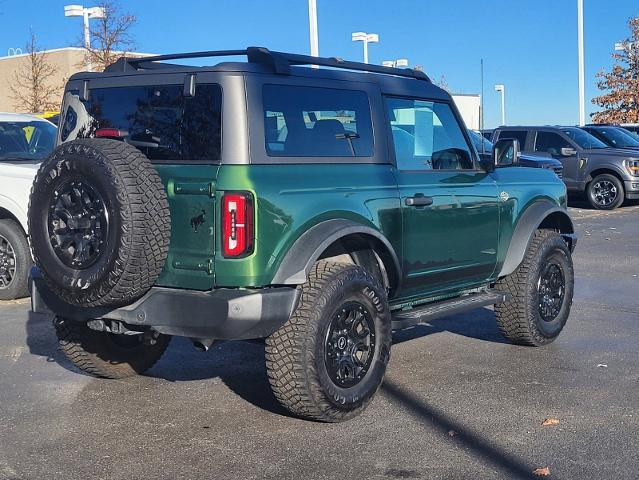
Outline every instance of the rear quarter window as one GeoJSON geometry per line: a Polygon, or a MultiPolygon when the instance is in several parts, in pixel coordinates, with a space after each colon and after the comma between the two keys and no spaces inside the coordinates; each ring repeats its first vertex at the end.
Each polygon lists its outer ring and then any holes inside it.
{"type": "Polygon", "coordinates": [[[90,89],[87,101],[81,101],[76,92],[66,92],[65,97],[65,111],[59,137],[62,142],[83,138],[101,136],[101,129],[117,129],[120,139],[137,147],[151,160],[162,161],[218,161],[221,156],[221,125],[222,91],[218,84],[197,84],[195,97],[183,96],[183,85],[143,86],[90,89]]]}
{"type": "Polygon", "coordinates": [[[269,156],[280,157],[371,157],[373,153],[373,134],[368,96],[364,91],[280,85],[264,85],[263,90],[263,99],[265,142],[266,151],[269,156]]]}

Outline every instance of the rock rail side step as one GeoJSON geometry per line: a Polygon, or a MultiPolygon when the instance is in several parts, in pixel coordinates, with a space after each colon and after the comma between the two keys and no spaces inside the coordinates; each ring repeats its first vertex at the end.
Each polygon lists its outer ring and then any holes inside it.
{"type": "Polygon", "coordinates": [[[484,306],[508,302],[511,298],[510,294],[495,290],[488,290],[483,292],[469,294],[458,297],[424,305],[417,306],[408,310],[404,310],[394,313],[392,320],[392,330],[399,330],[411,327],[441,317],[453,315],[484,306]]]}

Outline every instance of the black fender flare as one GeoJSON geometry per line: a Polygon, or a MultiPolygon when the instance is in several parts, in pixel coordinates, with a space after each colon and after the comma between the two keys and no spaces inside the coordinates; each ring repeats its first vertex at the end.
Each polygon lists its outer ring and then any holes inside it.
{"type": "Polygon", "coordinates": [[[528,207],[521,215],[515,227],[503,264],[499,273],[498,278],[508,275],[514,271],[522,261],[529,244],[535,232],[550,215],[556,214],[560,216],[565,226],[560,233],[569,243],[571,250],[574,249],[576,242],[573,223],[565,208],[559,206],[549,201],[537,201],[528,207]]]}
{"type": "Polygon", "coordinates": [[[313,265],[327,248],[336,241],[351,234],[357,234],[368,235],[378,240],[387,250],[391,258],[398,279],[401,279],[401,271],[398,257],[394,249],[386,237],[376,229],[350,220],[342,219],[332,219],[321,222],[304,232],[295,242],[286,254],[275,274],[272,284],[279,285],[299,285],[306,282],[308,274],[313,265]]]}

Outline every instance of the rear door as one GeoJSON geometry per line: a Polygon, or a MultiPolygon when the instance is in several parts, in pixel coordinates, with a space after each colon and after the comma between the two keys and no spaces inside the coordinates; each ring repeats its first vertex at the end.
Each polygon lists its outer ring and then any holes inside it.
{"type": "Polygon", "coordinates": [[[404,274],[401,296],[405,298],[462,288],[483,282],[491,276],[496,264],[499,224],[498,195],[496,183],[490,175],[478,168],[462,126],[448,103],[407,98],[387,97],[386,104],[393,141],[397,168],[395,172],[400,193],[403,231],[402,265],[404,274]]]}
{"type": "Polygon", "coordinates": [[[194,90],[184,88],[188,78],[183,74],[172,74],[156,78],[152,75],[96,79],[89,82],[86,98],[82,99],[72,87],[65,95],[59,141],[63,142],[79,138],[102,136],[121,140],[136,146],[151,160],[165,185],[170,206],[171,222],[171,241],[167,261],[157,285],[205,290],[213,287],[215,244],[215,180],[221,159],[222,89],[220,83],[198,81],[194,90]]]}

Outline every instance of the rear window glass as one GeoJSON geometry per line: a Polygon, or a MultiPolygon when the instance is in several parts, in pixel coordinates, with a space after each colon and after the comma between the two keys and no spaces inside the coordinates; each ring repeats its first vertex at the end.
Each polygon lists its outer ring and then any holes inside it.
{"type": "Polygon", "coordinates": [[[60,134],[61,141],[98,136],[115,136],[137,147],[151,160],[200,161],[218,161],[221,155],[221,112],[222,94],[220,85],[206,84],[197,84],[195,97],[184,97],[182,85],[121,87],[89,90],[88,101],[81,101],[76,92],[67,92],[64,99],[65,109],[60,134]]]}
{"type": "Polygon", "coordinates": [[[265,85],[263,91],[266,152],[270,156],[297,157],[369,157],[373,155],[373,137],[370,110],[367,94],[361,91],[307,87],[272,85],[265,85]]]}

